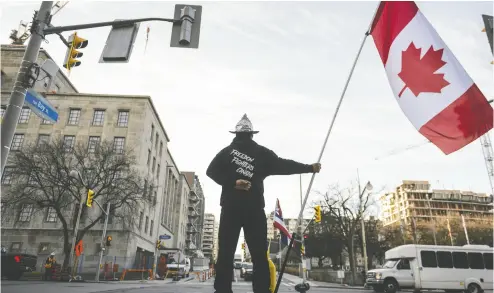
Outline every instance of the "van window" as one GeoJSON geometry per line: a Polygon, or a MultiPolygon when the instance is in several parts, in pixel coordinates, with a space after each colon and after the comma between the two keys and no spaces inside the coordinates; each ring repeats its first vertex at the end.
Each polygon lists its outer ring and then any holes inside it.
{"type": "Polygon", "coordinates": [[[484,269],[484,267],[483,258],[481,253],[468,253],[468,262],[471,269],[484,269]]]}
{"type": "Polygon", "coordinates": [[[464,252],[454,252],[452,253],[453,259],[454,267],[460,269],[467,269],[469,268],[467,254],[464,252]]]}
{"type": "Polygon", "coordinates": [[[402,270],[410,270],[410,261],[407,259],[402,259],[400,262],[400,263],[397,268],[397,269],[402,270]]]}
{"type": "Polygon", "coordinates": [[[433,251],[421,251],[421,258],[422,266],[425,267],[437,267],[436,253],[433,251]]]}
{"type": "Polygon", "coordinates": [[[485,267],[485,268],[489,270],[493,270],[493,253],[484,253],[483,256],[485,267]]]}
{"type": "Polygon", "coordinates": [[[437,254],[437,258],[438,266],[441,268],[453,268],[453,261],[451,252],[441,251],[439,251],[435,254],[437,254]]]}

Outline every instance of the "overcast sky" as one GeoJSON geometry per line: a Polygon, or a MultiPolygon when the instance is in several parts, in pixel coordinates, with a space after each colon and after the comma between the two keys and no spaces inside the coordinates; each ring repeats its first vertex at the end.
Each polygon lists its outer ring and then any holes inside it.
{"type": "MultiPolygon", "coordinates": [[[[311,164],[317,160],[331,118],[360,43],[377,6],[378,2],[202,2],[203,10],[199,50],[170,48],[171,24],[158,22],[142,23],[129,64],[98,64],[110,27],[78,31],[78,35],[89,40],[89,45],[83,51],[82,65],[71,72],[70,79],[82,93],[150,95],[171,139],[169,147],[181,171],[195,171],[200,177],[206,198],[206,210],[219,216],[220,188],[204,174],[213,156],[231,141],[233,135],[229,133],[243,114],[247,113],[256,130],[260,131],[255,140],[273,150],[280,156],[311,164]],[[148,46],[145,52],[146,28],[149,24],[150,30],[148,46]]],[[[337,182],[344,186],[355,180],[358,167],[363,185],[368,179],[379,189],[393,190],[402,180],[429,180],[435,188],[451,188],[481,192],[491,192],[480,143],[476,141],[458,152],[447,156],[431,144],[392,155],[387,154],[425,141],[403,114],[394,97],[373,41],[369,36],[364,47],[322,160],[322,171],[315,179],[313,190],[324,191],[328,185],[337,182]]],[[[419,7],[489,100],[494,94],[492,55],[483,29],[482,14],[493,15],[493,2],[418,2],[419,7]]],[[[72,1],[52,19],[54,26],[143,17],[173,17],[174,2],[98,2],[72,1]]],[[[298,175],[268,178],[265,182],[266,213],[273,211],[276,198],[280,200],[285,217],[296,217],[300,207],[298,175]]],[[[17,28],[20,20],[30,20],[34,10],[39,8],[40,2],[2,2],[0,43],[9,43],[9,30],[17,28]]],[[[57,36],[49,36],[49,44],[42,44],[60,66],[67,50],[57,36]]],[[[304,195],[311,175],[303,175],[304,195]]],[[[317,198],[311,195],[309,202],[317,198]]]]}

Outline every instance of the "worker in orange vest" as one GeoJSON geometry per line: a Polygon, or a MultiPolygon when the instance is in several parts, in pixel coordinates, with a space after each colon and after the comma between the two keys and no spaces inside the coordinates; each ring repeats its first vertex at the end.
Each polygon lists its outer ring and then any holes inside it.
{"type": "Polygon", "coordinates": [[[44,279],[47,280],[51,280],[52,278],[53,265],[56,264],[55,254],[53,251],[48,258],[47,258],[44,266],[45,268],[45,272],[44,279]]]}

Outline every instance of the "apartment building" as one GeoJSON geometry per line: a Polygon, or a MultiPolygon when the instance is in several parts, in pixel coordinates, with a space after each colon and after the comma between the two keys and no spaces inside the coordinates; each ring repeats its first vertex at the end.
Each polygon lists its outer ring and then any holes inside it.
{"type": "Polygon", "coordinates": [[[447,217],[450,219],[460,219],[462,214],[467,222],[470,221],[478,223],[484,223],[492,226],[493,216],[491,198],[488,194],[469,191],[433,189],[428,181],[423,181],[403,180],[401,185],[397,186],[393,192],[385,193],[380,197],[381,209],[381,213],[380,218],[384,226],[390,225],[396,223],[410,224],[413,218],[417,223],[424,222],[428,222],[432,219],[444,219],[447,217]]]}
{"type": "Polygon", "coordinates": [[[202,246],[202,240],[204,217],[204,209],[205,203],[204,194],[198,176],[193,172],[183,172],[187,181],[191,188],[188,198],[188,206],[186,234],[186,251],[188,255],[195,255],[198,257],[203,257],[202,246]]]}
{"type": "MultiPolygon", "coordinates": [[[[185,234],[186,218],[178,216],[184,213],[176,203],[189,196],[191,188],[179,170],[168,148],[169,138],[153,104],[150,96],[110,95],[79,93],[60,70],[54,78],[39,78],[42,82],[34,87],[40,92],[45,92],[48,100],[58,109],[59,121],[54,123],[41,119],[27,108],[22,109],[13,143],[19,148],[26,144],[62,138],[66,144],[71,146],[81,143],[91,145],[105,140],[114,142],[115,147],[131,149],[137,161],[136,169],[145,177],[151,200],[142,201],[135,219],[139,222],[135,227],[121,224],[110,219],[107,234],[113,236],[112,246],[106,252],[106,257],[120,259],[120,267],[132,268],[143,259],[150,262],[155,252],[155,243],[159,236],[165,234],[173,236],[168,240],[163,240],[166,247],[185,247],[186,239],[185,234]]],[[[19,212],[22,222],[20,226],[9,218],[2,219],[1,244],[10,249],[37,254],[42,261],[44,254],[55,252],[62,257],[62,225],[50,209],[43,213],[34,214],[32,210],[21,206],[19,212]]],[[[1,105],[3,115],[25,47],[21,46],[5,46],[1,45],[1,70],[2,80],[1,105]]],[[[98,259],[103,223],[98,223],[84,236],[84,267],[96,267],[98,259]]],[[[8,176],[8,167],[2,176],[2,191],[9,187],[8,176]]],[[[39,62],[51,58],[47,52],[41,49],[39,62]]],[[[102,212],[94,205],[90,212],[98,215],[102,212]]],[[[70,215],[75,207],[69,207],[67,211],[70,215]]],[[[81,225],[88,224],[81,221],[81,225]]]]}
{"type": "Polygon", "coordinates": [[[216,222],[215,215],[207,212],[204,216],[203,240],[202,250],[206,258],[212,258],[216,260],[217,245],[218,227],[218,223],[216,222]]]}

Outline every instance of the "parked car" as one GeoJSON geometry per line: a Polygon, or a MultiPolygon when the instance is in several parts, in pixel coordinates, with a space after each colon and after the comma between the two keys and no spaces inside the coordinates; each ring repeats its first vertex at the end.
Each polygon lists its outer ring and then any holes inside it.
{"type": "Polygon", "coordinates": [[[251,269],[253,268],[253,264],[251,263],[242,263],[242,267],[240,273],[240,277],[243,278],[244,278],[244,277],[246,270],[247,269],[251,269]]]}
{"type": "Polygon", "coordinates": [[[247,281],[252,281],[253,275],[253,267],[252,265],[248,265],[247,268],[246,267],[243,277],[244,275],[244,280],[247,281]]]}
{"type": "Polygon", "coordinates": [[[235,262],[234,264],[234,268],[237,269],[241,269],[242,267],[242,263],[240,262],[235,262]]]}
{"type": "Polygon", "coordinates": [[[2,247],[1,252],[1,276],[6,277],[10,280],[17,280],[21,278],[24,272],[28,272],[35,271],[37,262],[37,256],[23,253],[9,253],[6,249],[2,247]]]}

